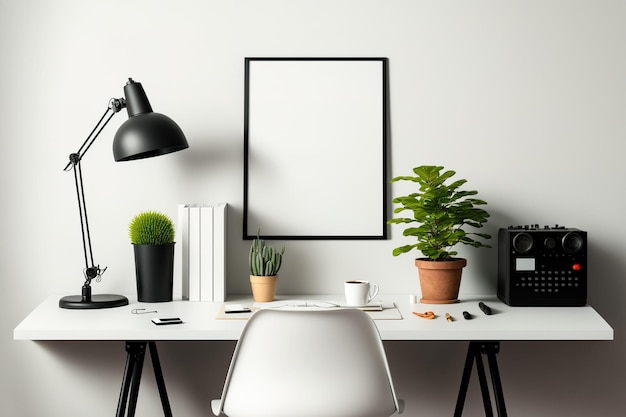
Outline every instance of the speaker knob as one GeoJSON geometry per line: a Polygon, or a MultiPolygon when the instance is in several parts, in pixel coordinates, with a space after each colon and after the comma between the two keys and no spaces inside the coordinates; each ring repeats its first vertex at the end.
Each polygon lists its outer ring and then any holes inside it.
{"type": "Polygon", "coordinates": [[[544,245],[546,249],[554,249],[556,246],[556,242],[554,238],[546,238],[544,241],[544,245]]]}
{"type": "Polygon", "coordinates": [[[584,243],[583,238],[578,233],[570,232],[565,235],[562,240],[562,244],[564,252],[568,254],[574,254],[579,252],[583,249],[584,243]]]}
{"type": "Polygon", "coordinates": [[[533,239],[530,234],[526,233],[520,233],[513,237],[513,246],[514,250],[520,253],[526,253],[532,249],[533,243],[533,239]]]}

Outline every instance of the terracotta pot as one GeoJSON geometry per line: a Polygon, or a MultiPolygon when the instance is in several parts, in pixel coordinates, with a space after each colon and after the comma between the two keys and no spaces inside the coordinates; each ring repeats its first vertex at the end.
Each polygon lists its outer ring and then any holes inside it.
{"type": "Polygon", "coordinates": [[[426,258],[415,259],[415,264],[418,270],[420,285],[422,296],[420,302],[426,304],[449,304],[459,302],[458,297],[462,273],[462,269],[467,265],[466,259],[459,258],[455,258],[445,261],[433,261],[426,258]]]}
{"type": "Polygon", "coordinates": [[[269,302],[274,300],[277,286],[278,276],[260,276],[250,275],[250,280],[253,296],[254,301],[259,302],[269,302]]]}

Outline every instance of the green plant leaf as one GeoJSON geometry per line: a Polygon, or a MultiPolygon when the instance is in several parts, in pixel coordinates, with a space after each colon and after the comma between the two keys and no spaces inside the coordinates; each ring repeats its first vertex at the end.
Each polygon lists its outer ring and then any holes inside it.
{"type": "Polygon", "coordinates": [[[406,217],[398,217],[387,220],[387,224],[399,224],[418,223],[420,226],[410,226],[405,228],[402,235],[416,238],[416,244],[400,246],[392,251],[394,256],[416,249],[420,251],[427,257],[434,260],[446,259],[454,256],[458,253],[450,249],[459,243],[477,247],[488,247],[490,246],[474,238],[485,239],[491,239],[489,235],[482,233],[474,233],[463,228],[467,227],[482,228],[490,215],[484,210],[475,206],[487,205],[485,201],[474,197],[479,193],[474,190],[464,190],[460,189],[468,182],[464,179],[458,179],[446,184],[457,172],[450,170],[444,170],[444,166],[428,165],[413,168],[414,176],[396,176],[390,182],[409,181],[417,184],[419,191],[407,195],[393,198],[392,203],[400,205],[392,210],[396,214],[406,211],[412,212],[412,218],[406,217]]]}

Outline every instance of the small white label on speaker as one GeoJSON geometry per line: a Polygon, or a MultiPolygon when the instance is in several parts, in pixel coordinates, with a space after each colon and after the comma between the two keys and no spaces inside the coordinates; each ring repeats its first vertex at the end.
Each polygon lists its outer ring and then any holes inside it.
{"type": "Polygon", "coordinates": [[[516,258],[516,271],[534,271],[535,269],[535,258],[516,258]]]}

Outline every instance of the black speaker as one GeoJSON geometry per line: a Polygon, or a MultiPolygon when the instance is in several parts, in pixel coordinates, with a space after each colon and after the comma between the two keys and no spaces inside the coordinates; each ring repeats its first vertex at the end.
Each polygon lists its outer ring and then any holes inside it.
{"type": "Polygon", "coordinates": [[[555,227],[532,225],[534,226],[512,226],[506,229],[500,229],[498,236],[498,275],[497,296],[506,304],[512,306],[585,306],[587,297],[587,233],[576,228],[555,227]]]}

